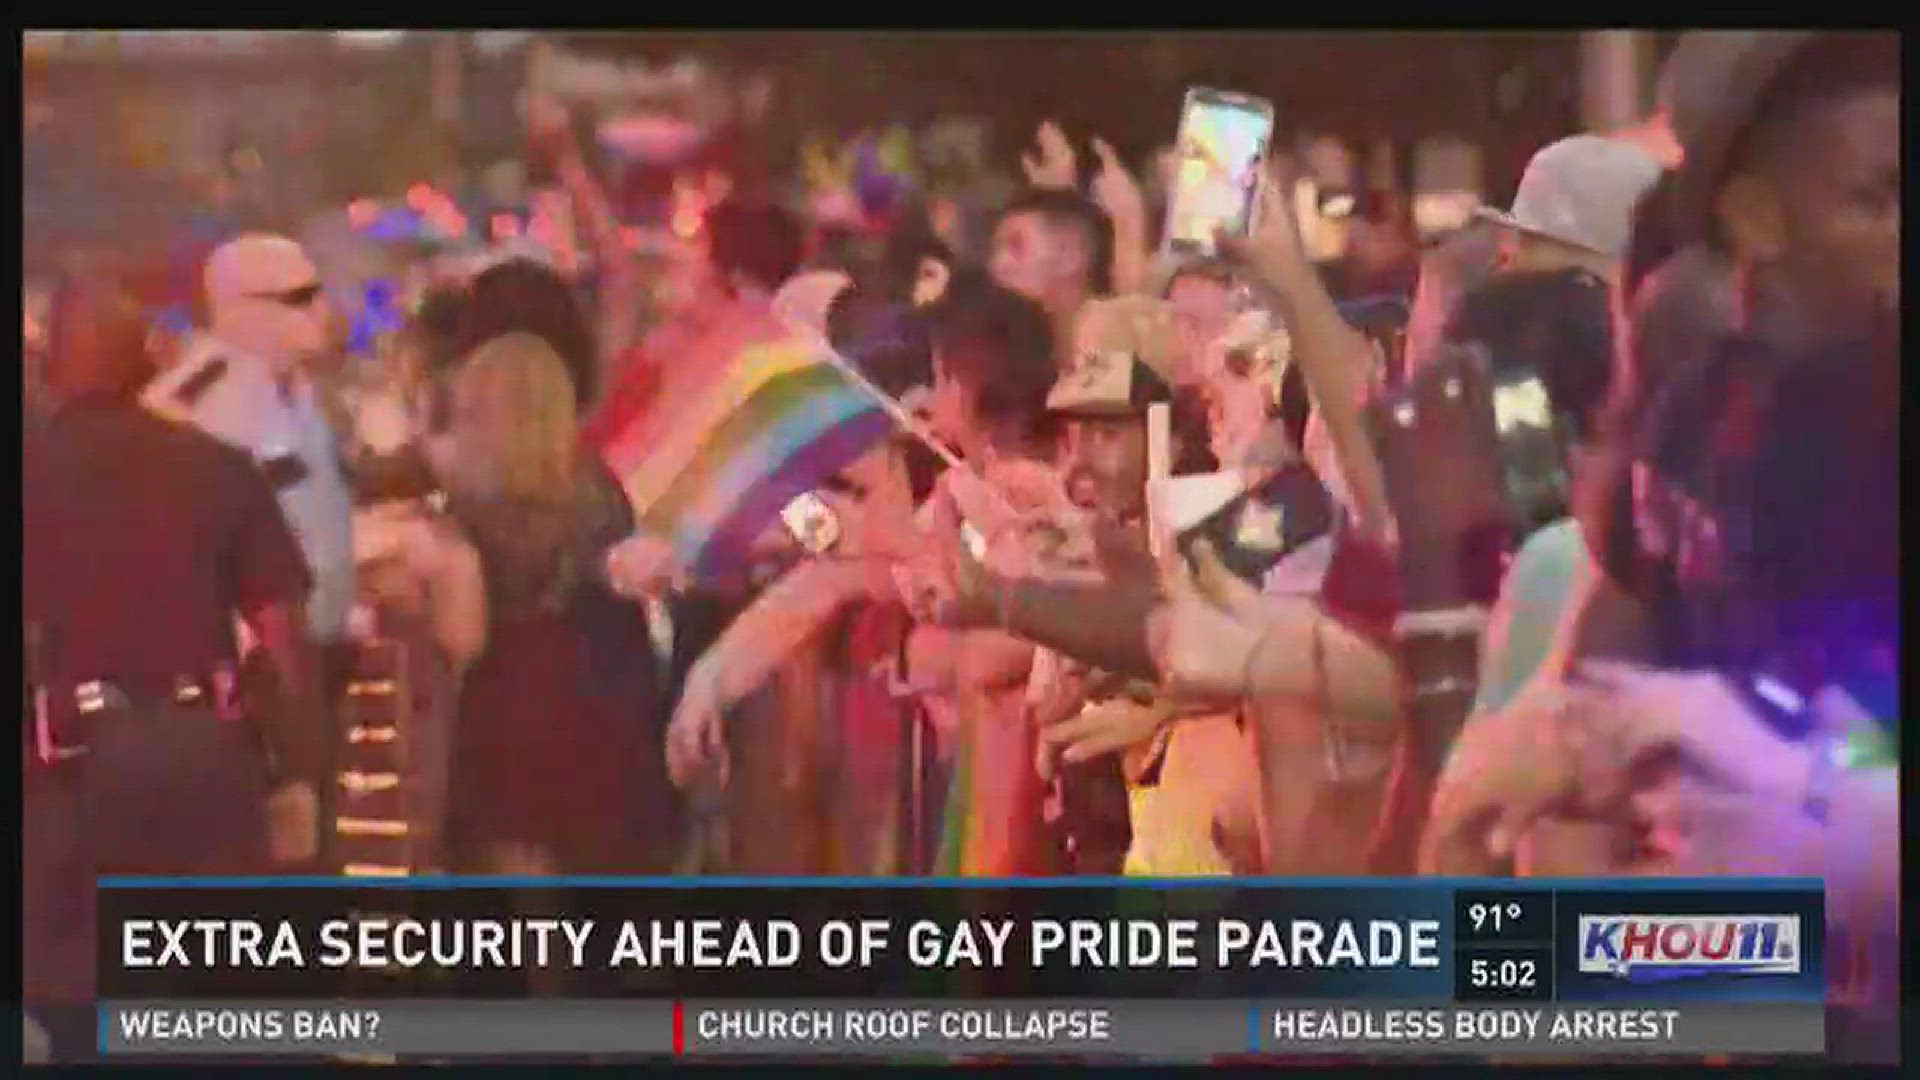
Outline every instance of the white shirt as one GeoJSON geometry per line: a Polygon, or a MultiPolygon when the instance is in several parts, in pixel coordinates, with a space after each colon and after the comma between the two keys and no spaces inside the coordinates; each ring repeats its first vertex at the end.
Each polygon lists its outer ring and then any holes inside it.
{"type": "Polygon", "coordinates": [[[347,622],[355,597],[351,492],[341,466],[335,436],[316,402],[311,384],[301,376],[284,396],[267,362],[202,334],[194,339],[181,361],[154,380],[143,394],[144,403],[161,414],[179,419],[251,454],[263,467],[292,455],[306,468],[304,479],[277,487],[278,501],[316,580],[307,608],[310,631],[317,642],[346,641],[347,622]],[[224,360],[224,370],[212,367],[224,360]]]}

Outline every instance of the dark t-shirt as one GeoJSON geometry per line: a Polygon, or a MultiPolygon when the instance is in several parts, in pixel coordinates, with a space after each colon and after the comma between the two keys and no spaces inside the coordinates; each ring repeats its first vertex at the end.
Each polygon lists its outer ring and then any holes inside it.
{"type": "Polygon", "coordinates": [[[235,656],[233,613],[261,604],[305,600],[314,580],[269,484],[250,457],[190,427],[164,420],[127,401],[79,402],[62,409],[25,447],[23,506],[25,612],[43,630],[51,664],[73,679],[109,678],[130,680],[200,674],[235,656]]]}
{"type": "Polygon", "coordinates": [[[1658,660],[1665,665],[1779,679],[1805,692],[1836,681],[1865,699],[1885,697],[1898,640],[1899,561],[1897,391],[1884,388],[1886,363],[1865,346],[1782,356],[1741,341],[1727,341],[1659,393],[1636,425],[1630,463],[1615,483],[1605,529],[1591,540],[1607,574],[1652,607],[1658,660]]]}

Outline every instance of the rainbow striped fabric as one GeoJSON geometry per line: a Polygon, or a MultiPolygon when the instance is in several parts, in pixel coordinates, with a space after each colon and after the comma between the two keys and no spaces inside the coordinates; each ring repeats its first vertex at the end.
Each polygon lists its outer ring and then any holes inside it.
{"type": "Polygon", "coordinates": [[[632,503],[638,530],[671,542],[682,566],[696,576],[742,565],[748,546],[778,519],[779,512],[793,497],[819,484],[889,437],[893,420],[811,341],[795,337],[750,344],[735,353],[692,401],[672,415],[641,448],[625,440],[608,449],[607,458],[632,503]]]}

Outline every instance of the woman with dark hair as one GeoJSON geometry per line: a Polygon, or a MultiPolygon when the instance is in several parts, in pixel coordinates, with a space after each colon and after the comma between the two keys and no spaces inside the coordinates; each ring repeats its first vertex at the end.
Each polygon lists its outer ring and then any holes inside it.
{"type": "Polygon", "coordinates": [[[451,369],[462,358],[459,337],[469,301],[469,292],[462,286],[442,283],[432,286],[424,291],[416,305],[407,332],[419,351],[419,366],[424,374],[437,377],[451,369]]]}
{"type": "MultiPolygon", "coordinates": [[[[1434,815],[1456,849],[1507,852],[1536,818],[1598,793],[1575,779],[1594,767],[1623,774],[1609,800],[1581,808],[1639,841],[1639,857],[1681,872],[1756,870],[1826,875],[1829,954],[1896,955],[1892,750],[1898,742],[1897,670],[1900,203],[1900,53],[1897,33],[1763,32],[1744,45],[1715,96],[1716,114],[1688,144],[1677,200],[1684,235],[1723,256],[1739,287],[1738,319],[1696,360],[1661,358],[1668,373],[1616,434],[1620,445],[1587,537],[1602,572],[1571,643],[1590,658],[1603,643],[1652,666],[1581,664],[1585,688],[1564,690],[1508,726],[1535,732],[1502,769],[1485,776],[1476,797],[1434,815]],[[1739,737],[1771,766],[1767,784],[1731,776],[1716,743],[1739,737]],[[1581,758],[1550,733],[1570,722],[1587,733],[1581,758]],[[1691,763],[1691,783],[1681,783],[1663,764],[1691,763]]],[[[1849,986],[1848,1022],[1863,1026],[1833,1043],[1860,1055],[1897,1056],[1898,985],[1888,963],[1849,986]]]]}
{"type": "Polygon", "coordinates": [[[963,273],[959,257],[936,231],[924,208],[916,207],[902,218],[887,238],[875,269],[875,287],[883,294],[923,306],[935,303],[945,295],[956,277],[963,273]]]}
{"type": "Polygon", "coordinates": [[[455,334],[458,350],[463,356],[495,337],[520,330],[540,337],[565,365],[573,388],[576,406],[583,411],[597,396],[597,359],[591,327],[572,285],[557,272],[533,258],[515,256],[484,269],[471,280],[455,334]]]}
{"type": "Polygon", "coordinates": [[[1051,328],[1038,306],[1009,290],[983,282],[949,294],[929,311],[934,343],[934,383],[930,406],[934,429],[966,458],[976,461],[989,454],[1012,454],[1037,460],[1051,458],[1053,429],[1043,405],[1055,378],[1051,328]]]}

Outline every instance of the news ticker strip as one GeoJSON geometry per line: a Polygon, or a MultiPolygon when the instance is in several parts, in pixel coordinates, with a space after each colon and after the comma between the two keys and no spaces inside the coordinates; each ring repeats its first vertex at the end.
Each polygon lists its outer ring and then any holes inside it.
{"type": "Polygon", "coordinates": [[[857,886],[844,881],[764,887],[527,881],[520,885],[557,892],[563,918],[527,917],[523,892],[499,883],[426,878],[410,889],[358,882],[317,884],[105,883],[100,898],[100,986],[110,1000],[510,999],[524,996],[527,970],[561,970],[574,997],[670,1000],[926,998],[943,994],[984,998],[1455,1001],[1461,1003],[1641,1003],[1651,984],[1669,1002],[1820,1003],[1824,998],[1824,898],[1817,881],[1475,882],[1220,882],[1169,888],[1158,882],[1013,888],[1001,882],[909,888],[857,886]]]}
{"type": "Polygon", "coordinates": [[[1104,1056],[1165,1059],[1243,1054],[1610,1057],[1645,1055],[1819,1055],[1826,1049],[1824,1008],[1805,1004],[1598,1006],[1474,1006],[1343,1002],[1051,1001],[559,1001],[492,1002],[415,1000],[359,1002],[107,1002],[100,1005],[102,1052],[109,1055],[388,1055],[418,1058],[549,1056],[912,1058],[919,1055],[1104,1056]]]}

